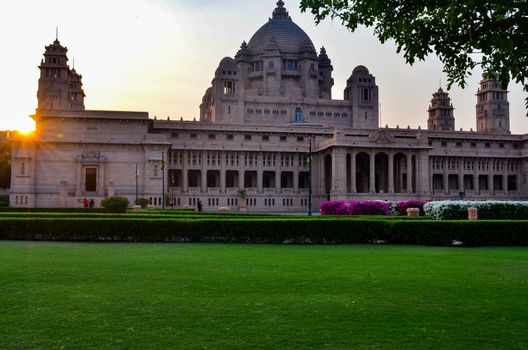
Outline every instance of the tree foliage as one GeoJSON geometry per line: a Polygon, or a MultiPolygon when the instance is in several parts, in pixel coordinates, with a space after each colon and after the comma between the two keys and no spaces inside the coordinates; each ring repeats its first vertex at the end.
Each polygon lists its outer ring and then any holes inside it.
{"type": "Polygon", "coordinates": [[[402,52],[407,63],[412,65],[416,60],[423,60],[430,54],[435,53],[444,65],[444,71],[448,77],[448,89],[455,83],[464,88],[472,69],[479,65],[487,73],[498,72],[504,89],[510,81],[520,82],[528,92],[528,48],[526,44],[528,36],[528,2],[524,0],[473,0],[465,1],[443,0],[301,0],[301,11],[311,11],[317,24],[328,17],[340,19],[352,32],[360,26],[373,27],[375,34],[382,43],[394,39],[398,53],[402,52]]]}
{"type": "Polygon", "coordinates": [[[8,140],[0,140],[0,188],[10,188],[11,172],[11,146],[8,140]]]}

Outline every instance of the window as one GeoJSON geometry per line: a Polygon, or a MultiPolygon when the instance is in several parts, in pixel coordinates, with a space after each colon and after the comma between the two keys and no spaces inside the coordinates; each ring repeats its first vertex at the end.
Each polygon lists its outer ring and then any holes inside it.
{"type": "Polygon", "coordinates": [[[247,113],[250,114],[254,113],[253,112],[253,109],[249,108],[251,109],[247,109],[247,113]]]}
{"type": "Polygon", "coordinates": [[[281,115],[286,115],[287,113],[287,111],[285,110],[281,110],[281,115]]]}
{"type": "Polygon", "coordinates": [[[456,146],[458,147],[462,147],[462,142],[456,142],[456,146]]]}
{"type": "Polygon", "coordinates": [[[442,141],[441,144],[442,147],[447,147],[447,142],[446,141],[442,141]]]}
{"type": "Polygon", "coordinates": [[[304,137],[302,136],[298,136],[297,139],[298,142],[303,142],[304,141],[304,137]]]}
{"type": "Polygon", "coordinates": [[[97,169],[95,168],[86,168],[85,171],[85,191],[88,192],[96,192],[97,186],[97,169]]]}
{"type": "Polygon", "coordinates": [[[262,141],[268,142],[270,140],[270,136],[268,135],[263,135],[262,137],[262,141]]]}
{"type": "Polygon", "coordinates": [[[191,139],[196,139],[197,138],[197,134],[196,133],[192,133],[189,135],[191,139]]]}
{"type": "Polygon", "coordinates": [[[287,142],[287,136],[285,135],[281,135],[280,137],[280,141],[283,142],[287,142]]]}
{"type": "Polygon", "coordinates": [[[250,141],[252,138],[253,137],[249,134],[245,134],[244,137],[245,140],[250,141]]]}
{"type": "Polygon", "coordinates": [[[216,139],[216,135],[214,134],[209,134],[208,137],[209,140],[213,140],[216,139]]]}
{"type": "Polygon", "coordinates": [[[268,64],[268,69],[274,69],[274,63],[273,61],[269,61],[268,64]]]}
{"type": "Polygon", "coordinates": [[[485,147],[487,148],[491,148],[491,144],[489,143],[485,143],[485,147]]]}
{"type": "Polygon", "coordinates": [[[227,134],[226,136],[226,140],[231,140],[229,141],[234,140],[234,135],[232,134],[227,134]]]}
{"type": "Polygon", "coordinates": [[[371,90],[368,88],[364,88],[362,92],[363,101],[370,101],[371,99],[371,90]]]}
{"type": "Polygon", "coordinates": [[[476,143],[474,142],[472,142],[471,145],[472,149],[473,148],[477,147],[476,143]]]}
{"type": "Polygon", "coordinates": [[[505,144],[504,143],[500,143],[499,146],[501,148],[505,148],[505,144]]]}
{"type": "Polygon", "coordinates": [[[295,122],[298,123],[303,121],[302,114],[302,109],[300,108],[296,108],[295,113],[295,122]]]}
{"type": "Polygon", "coordinates": [[[230,95],[235,94],[235,82],[231,81],[225,81],[224,84],[224,94],[226,95],[230,95]]]}

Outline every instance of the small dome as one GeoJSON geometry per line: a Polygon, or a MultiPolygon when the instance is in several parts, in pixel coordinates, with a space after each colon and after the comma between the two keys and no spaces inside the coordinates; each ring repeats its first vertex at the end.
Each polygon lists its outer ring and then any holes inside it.
{"type": "Polygon", "coordinates": [[[256,55],[263,54],[265,49],[267,48],[271,40],[275,40],[281,53],[290,53],[297,54],[301,52],[306,51],[308,47],[311,51],[316,52],[315,48],[311,40],[308,36],[298,25],[294,23],[286,10],[282,1],[277,2],[278,6],[273,13],[273,17],[256,32],[248,43],[248,47],[251,51],[251,55],[256,55]]]}
{"type": "Polygon", "coordinates": [[[234,59],[230,57],[224,57],[220,62],[219,67],[223,68],[224,69],[231,69],[235,70],[238,68],[236,63],[234,59]]]}
{"type": "Polygon", "coordinates": [[[369,70],[364,66],[362,65],[358,65],[360,66],[355,67],[352,74],[354,75],[359,74],[369,74],[369,70]]]}

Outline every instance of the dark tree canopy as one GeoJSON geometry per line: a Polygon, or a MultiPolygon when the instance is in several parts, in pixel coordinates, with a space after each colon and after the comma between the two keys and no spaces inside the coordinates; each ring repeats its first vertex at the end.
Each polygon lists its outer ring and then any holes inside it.
{"type": "Polygon", "coordinates": [[[479,64],[486,73],[498,72],[504,88],[511,80],[521,84],[528,90],[528,0],[474,0],[464,1],[442,0],[301,0],[301,10],[304,12],[308,10],[313,14],[317,24],[328,17],[341,19],[344,25],[353,31],[359,26],[374,27],[375,34],[382,43],[391,40],[395,41],[398,53],[403,52],[406,62],[412,65],[417,60],[424,60],[430,53],[435,53],[444,65],[444,71],[448,77],[448,88],[455,84],[464,87],[472,69],[479,64]]]}
{"type": "Polygon", "coordinates": [[[5,141],[0,140],[0,188],[6,188],[10,187],[11,175],[11,147],[9,141],[5,140],[5,141]]]}

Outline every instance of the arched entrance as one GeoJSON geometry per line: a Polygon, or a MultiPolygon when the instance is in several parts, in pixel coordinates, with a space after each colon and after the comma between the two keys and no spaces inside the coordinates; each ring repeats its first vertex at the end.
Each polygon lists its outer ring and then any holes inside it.
{"type": "Polygon", "coordinates": [[[332,176],[333,178],[332,169],[332,156],[331,154],[327,154],[324,158],[324,186],[325,194],[329,195],[332,189],[332,180],[333,182],[332,176]]]}
{"type": "Polygon", "coordinates": [[[365,152],[361,152],[356,155],[356,187],[358,193],[369,193],[370,177],[370,156],[365,152]]]}
{"type": "Polygon", "coordinates": [[[388,173],[389,161],[387,153],[378,153],[375,157],[375,193],[388,193],[388,173]]]}

